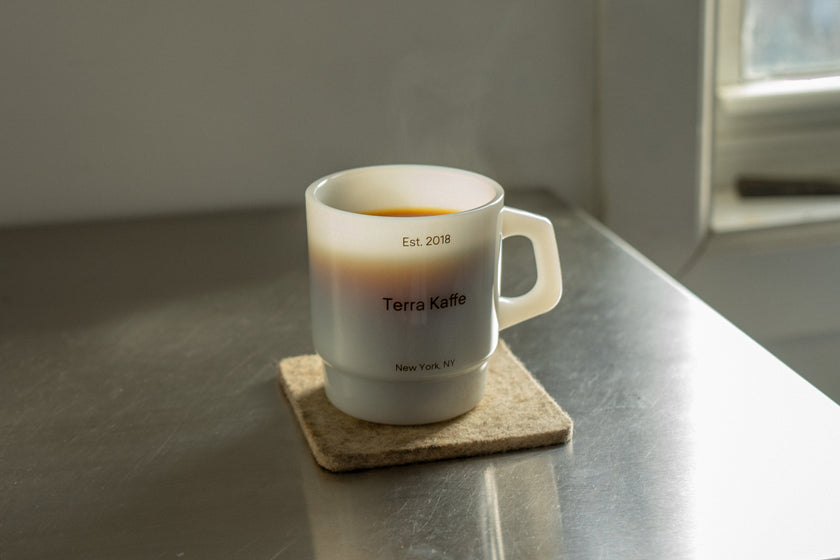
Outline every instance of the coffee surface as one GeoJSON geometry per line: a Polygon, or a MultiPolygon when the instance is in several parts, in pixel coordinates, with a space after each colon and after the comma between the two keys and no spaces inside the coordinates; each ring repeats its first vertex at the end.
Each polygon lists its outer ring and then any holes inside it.
{"type": "Polygon", "coordinates": [[[457,210],[444,208],[422,207],[401,207],[397,208],[390,208],[367,211],[360,213],[367,215],[389,217],[423,217],[450,214],[457,212],[457,210]]]}

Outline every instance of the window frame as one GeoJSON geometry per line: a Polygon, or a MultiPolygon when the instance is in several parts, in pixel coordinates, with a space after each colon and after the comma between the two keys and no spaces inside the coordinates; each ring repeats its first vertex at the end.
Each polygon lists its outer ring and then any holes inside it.
{"type": "Polygon", "coordinates": [[[814,178],[840,180],[840,107],[840,75],[824,77],[805,76],[749,81],[741,79],[741,26],[744,0],[716,0],[714,147],[713,151],[711,229],[718,233],[809,224],[840,219],[840,197],[785,197],[743,200],[736,193],[736,177],[744,175],[761,175],[785,178],[814,178]]]}

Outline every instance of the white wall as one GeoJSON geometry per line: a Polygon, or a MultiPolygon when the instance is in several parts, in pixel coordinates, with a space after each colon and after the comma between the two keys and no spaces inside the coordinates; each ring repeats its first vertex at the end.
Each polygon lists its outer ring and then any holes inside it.
{"type": "Polygon", "coordinates": [[[704,245],[692,267],[679,279],[690,289],[831,398],[840,404],[840,298],[836,297],[840,281],[840,222],[822,224],[714,235],[704,245]]]}
{"type": "Polygon", "coordinates": [[[711,33],[711,10],[707,0],[599,0],[599,67],[597,91],[599,98],[598,169],[602,195],[602,220],[613,230],[670,273],[676,274],[685,267],[707,231],[708,161],[711,140],[710,121],[707,117],[711,93],[708,82],[712,67],[705,40],[711,33]]]}
{"type": "Polygon", "coordinates": [[[420,162],[460,166],[489,174],[508,186],[545,186],[589,210],[596,209],[597,195],[593,182],[595,35],[595,3],[575,0],[453,2],[449,0],[398,3],[391,0],[247,2],[157,0],[141,2],[43,0],[0,4],[0,226],[300,202],[305,185],[319,176],[345,167],[392,162],[420,162]]]}

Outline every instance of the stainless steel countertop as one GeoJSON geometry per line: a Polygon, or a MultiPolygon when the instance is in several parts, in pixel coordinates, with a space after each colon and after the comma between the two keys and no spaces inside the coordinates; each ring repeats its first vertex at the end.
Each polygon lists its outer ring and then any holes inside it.
{"type": "MultiPolygon", "coordinates": [[[[322,471],[314,462],[276,381],[276,362],[285,356],[311,352],[303,208],[207,216],[0,231],[0,558],[254,558],[258,559],[489,558],[840,558],[840,408],[754,342],[592,220],[544,193],[513,191],[508,203],[548,215],[555,224],[564,269],[565,297],[553,312],[503,332],[508,344],[575,420],[574,441],[562,447],[337,475],[322,471]]],[[[532,277],[528,252],[506,241],[505,292],[524,291],[532,277]]]]}

